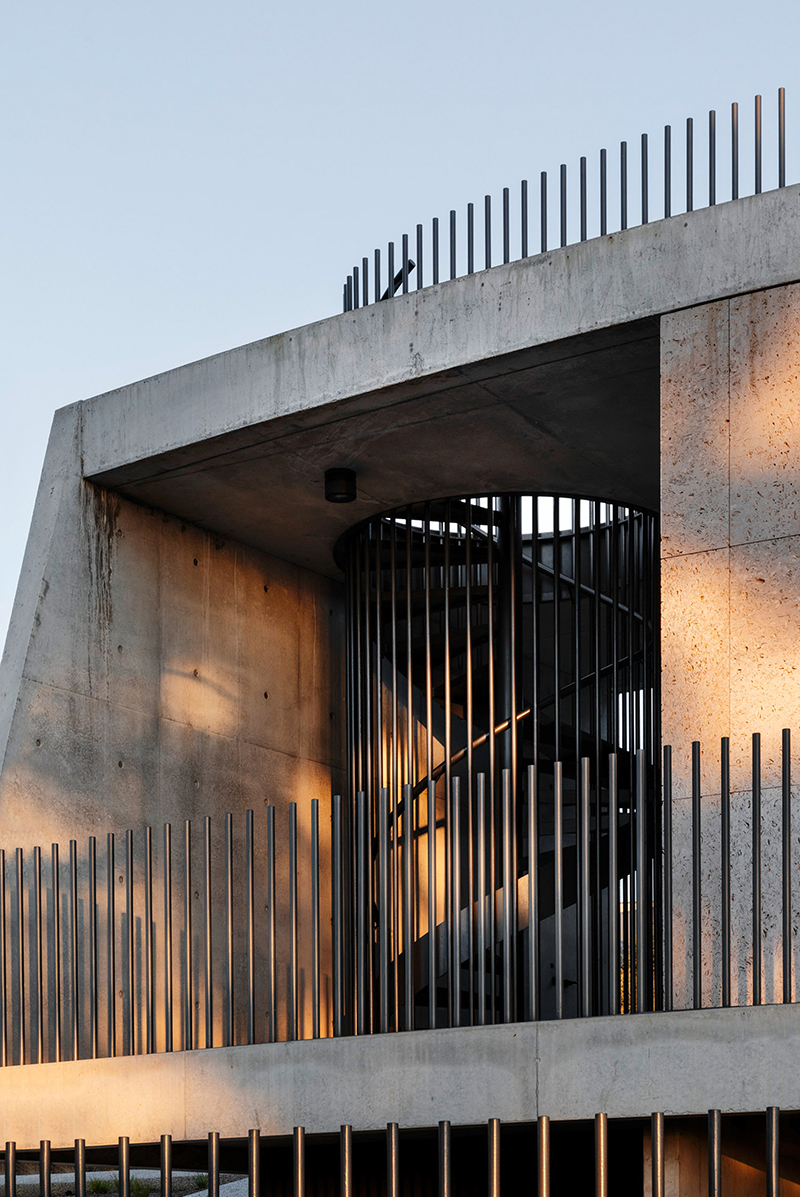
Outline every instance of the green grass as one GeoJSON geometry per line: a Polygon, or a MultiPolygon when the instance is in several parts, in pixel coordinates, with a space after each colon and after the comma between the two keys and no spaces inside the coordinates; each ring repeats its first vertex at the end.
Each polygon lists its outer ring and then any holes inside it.
{"type": "Polygon", "coordinates": [[[151,1190],[151,1183],[145,1180],[138,1178],[133,1178],[130,1183],[130,1191],[131,1197],[148,1197],[151,1190]]]}
{"type": "Polygon", "coordinates": [[[117,1187],[117,1182],[109,1179],[96,1178],[88,1180],[88,1191],[95,1194],[107,1194],[116,1191],[117,1187]]]}
{"type": "Polygon", "coordinates": [[[196,1189],[203,1190],[208,1188],[208,1174],[198,1174],[194,1176],[193,1181],[196,1189]]]}

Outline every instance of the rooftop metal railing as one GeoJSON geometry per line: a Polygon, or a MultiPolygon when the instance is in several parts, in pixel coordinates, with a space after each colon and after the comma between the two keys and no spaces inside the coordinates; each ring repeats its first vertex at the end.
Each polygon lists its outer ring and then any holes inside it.
{"type": "MultiPolygon", "coordinates": [[[[561,164],[556,197],[548,189],[548,172],[540,172],[538,192],[539,251],[534,250],[536,211],[532,223],[528,181],[520,182],[517,212],[513,217],[509,187],[502,190],[500,230],[502,257],[493,256],[494,215],[491,195],[484,196],[481,250],[474,203],[468,203],[463,224],[455,209],[450,211],[448,228],[440,233],[439,217],[433,217],[428,234],[422,224],[416,224],[415,234],[402,234],[397,260],[395,242],[389,241],[384,265],[379,248],[352,268],[343,287],[343,312],[354,309],[423,287],[512,260],[512,239],[520,260],[552,246],[552,207],[556,208],[557,245],[562,247],[588,239],[593,210],[600,236],[655,220],[655,197],[651,197],[651,148],[647,132],[639,139],[638,188],[630,189],[628,143],[622,140],[616,163],[610,164],[607,149],[600,150],[595,205],[590,209],[588,158],[580,157],[576,208],[573,191],[568,188],[568,166],[561,164]],[[615,225],[609,201],[611,194],[618,202],[615,225]],[[609,186],[609,170],[617,172],[616,186],[609,186]],[[639,205],[638,220],[633,209],[637,189],[639,205]]],[[[722,202],[723,190],[718,187],[716,110],[708,113],[704,201],[700,199],[701,176],[695,170],[695,128],[693,118],[686,118],[682,155],[685,189],[682,206],[674,204],[672,125],[664,126],[661,215],[667,217],[722,202]]],[[[761,193],[765,184],[764,163],[762,96],[754,98],[753,125],[753,194],[761,193]]],[[[733,102],[730,115],[730,183],[726,198],[739,199],[741,192],[739,105],[733,102]]],[[[780,189],[786,185],[785,89],[780,88],[777,99],[777,164],[772,178],[780,189]]]]}
{"type": "MultiPolygon", "coordinates": [[[[7,1140],[3,1154],[4,1197],[16,1197],[32,1186],[22,1184],[20,1164],[36,1164],[40,1197],[51,1197],[54,1183],[69,1181],[76,1197],[86,1197],[87,1191],[117,1192],[120,1197],[131,1197],[133,1168],[157,1166],[159,1173],[138,1182],[164,1197],[171,1197],[177,1170],[206,1168],[194,1181],[207,1184],[206,1197],[219,1197],[222,1174],[247,1176],[247,1197],[306,1197],[306,1193],[339,1192],[344,1197],[357,1193],[384,1192],[393,1197],[403,1192],[418,1197],[438,1190],[439,1197],[450,1197],[457,1192],[484,1192],[493,1197],[513,1188],[546,1197],[561,1191],[592,1192],[603,1197],[614,1191],[639,1191],[646,1180],[654,1197],[664,1197],[668,1179],[667,1144],[675,1131],[685,1134],[691,1121],[691,1137],[707,1157],[709,1194],[721,1194],[726,1141],[722,1133],[732,1127],[738,1138],[748,1140],[750,1167],[763,1172],[767,1197],[779,1197],[781,1174],[797,1174],[795,1161],[781,1158],[781,1110],[774,1106],[754,1116],[724,1115],[718,1108],[707,1111],[705,1129],[694,1119],[676,1118],[657,1111],[648,1118],[616,1120],[601,1111],[593,1119],[560,1123],[543,1114],[534,1123],[508,1124],[491,1117],[484,1128],[455,1126],[448,1121],[404,1132],[396,1122],[387,1123],[384,1146],[373,1133],[354,1133],[352,1126],[342,1124],[336,1145],[331,1136],[307,1136],[304,1127],[295,1126],[289,1143],[284,1136],[263,1136],[257,1128],[239,1137],[221,1139],[220,1132],[209,1132],[207,1139],[182,1142],[165,1133],[158,1144],[132,1144],[128,1136],[121,1136],[115,1146],[90,1147],[82,1137],[71,1148],[54,1149],[49,1140],[41,1140],[38,1150],[18,1150],[15,1142],[7,1140]],[[53,1171],[56,1164],[73,1166],[73,1173],[66,1176],[53,1171]],[[115,1174],[89,1169],[116,1165],[115,1174]]],[[[795,1118],[787,1139],[794,1139],[795,1118]]]]}
{"type": "Polygon", "coordinates": [[[411,793],[393,811],[386,789],[351,812],[334,796],[329,837],[320,835],[319,802],[282,809],[267,805],[264,817],[224,818],[224,836],[213,838],[211,820],[184,823],[177,852],[169,823],[156,838],[149,826],[120,840],[109,834],[102,854],[92,836],[83,854],[72,839],[66,859],[53,844],[47,862],[39,848],[0,855],[0,1063],[20,1064],[364,1033],[796,1001],[797,920],[794,893],[800,850],[794,826],[790,732],[783,731],[779,756],[762,767],[760,735],[753,735],[745,763],[723,738],[713,782],[702,778],[700,743],[678,757],[665,747],[661,779],[637,752],[634,785],[623,791],[613,754],[599,786],[585,757],[574,790],[565,790],[560,762],[545,776],[530,766],[526,791],[514,810],[507,777],[494,797],[482,777],[469,797],[453,778],[449,821],[432,782],[410,821],[411,793]],[[476,835],[464,838],[471,810],[476,835]]]}

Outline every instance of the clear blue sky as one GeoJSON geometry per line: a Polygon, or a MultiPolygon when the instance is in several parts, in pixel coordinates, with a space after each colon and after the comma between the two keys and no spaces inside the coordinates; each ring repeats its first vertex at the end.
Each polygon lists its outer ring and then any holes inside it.
{"type": "Polygon", "coordinates": [[[688,115],[697,119],[700,152],[709,107],[726,129],[731,100],[742,104],[743,190],[751,188],[752,96],[764,93],[766,188],[772,187],[775,89],[787,87],[788,181],[800,180],[800,4],[676,0],[667,6],[615,0],[609,3],[430,0],[393,5],[354,0],[284,4],[201,0],[95,0],[9,0],[4,9],[0,78],[4,184],[2,190],[2,438],[0,442],[0,634],[8,621],[51,418],[55,408],[220,350],[339,311],[343,278],[354,261],[430,217],[502,189],[588,155],[593,169],[598,149],[650,133],[657,145],[665,122],[680,132],[688,115]]]}

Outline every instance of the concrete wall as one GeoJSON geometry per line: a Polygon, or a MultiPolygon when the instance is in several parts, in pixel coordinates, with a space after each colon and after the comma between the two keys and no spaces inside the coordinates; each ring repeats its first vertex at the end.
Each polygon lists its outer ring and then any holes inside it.
{"type": "MultiPolygon", "coordinates": [[[[308,893],[308,841],[311,798],[320,799],[323,843],[329,842],[331,789],[342,785],[343,601],[339,584],[127,501],[82,480],[82,406],[60,412],[53,429],[3,665],[3,703],[0,712],[0,816],[14,916],[10,853],[16,846],[26,850],[27,921],[32,917],[31,848],[60,841],[63,860],[71,837],[78,841],[83,887],[88,836],[97,835],[103,936],[106,832],[117,833],[117,906],[124,907],[124,830],[135,829],[137,964],[141,964],[142,867],[145,825],[154,827],[154,857],[159,876],[163,822],[173,823],[175,894],[182,893],[183,819],[194,821],[195,887],[194,923],[199,1033],[203,1037],[201,819],[212,816],[215,902],[222,902],[223,815],[233,811],[237,936],[241,945],[244,892],[244,811],[255,810],[258,912],[263,912],[266,803],[277,806],[279,910],[284,911],[288,803],[298,802],[302,896],[308,893]]],[[[181,964],[183,911],[177,896],[173,913],[176,969],[181,964]]],[[[49,862],[44,868],[45,904],[53,904],[49,862]]],[[[218,993],[215,1012],[217,1043],[224,1010],[218,993]]],[[[160,927],[164,904],[157,884],[155,920],[160,927]]],[[[128,984],[120,940],[121,983],[128,984]]],[[[156,939],[159,962],[165,945],[156,939]]]]}
{"type": "MultiPolygon", "coordinates": [[[[690,943],[681,933],[690,915],[688,796],[690,792],[689,745],[695,739],[703,741],[703,883],[706,890],[705,984],[708,995],[718,994],[718,960],[712,965],[712,948],[720,934],[708,903],[719,901],[719,741],[730,735],[734,862],[734,1000],[748,1001],[751,733],[762,735],[764,876],[764,983],[767,1002],[781,994],[782,974],[778,937],[780,925],[780,729],[793,728],[796,763],[800,717],[800,372],[800,285],[793,284],[704,305],[662,317],[662,645],[663,743],[675,745],[676,846],[679,937],[678,956],[690,985],[690,943]]],[[[793,876],[800,882],[800,852],[793,836],[793,876]]]]}

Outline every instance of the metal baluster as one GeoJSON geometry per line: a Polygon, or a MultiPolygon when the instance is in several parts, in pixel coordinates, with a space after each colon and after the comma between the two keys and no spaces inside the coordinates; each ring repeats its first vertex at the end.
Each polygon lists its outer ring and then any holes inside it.
{"type": "Polygon", "coordinates": [[[340,1126],[340,1197],[353,1197],[353,1150],[352,1127],[348,1124],[340,1126]]]}
{"type": "MultiPolygon", "coordinates": [[[[246,889],[247,951],[247,1042],[252,1045],[255,1041],[255,899],[253,811],[249,808],[246,812],[245,843],[246,873],[245,879],[246,889]]],[[[312,867],[312,909],[316,900],[318,918],[318,894],[314,886],[314,876],[312,867]]],[[[312,811],[314,804],[318,800],[312,800],[312,811]]],[[[313,829],[312,831],[312,853],[313,851],[313,829]]],[[[312,813],[312,830],[314,817],[312,813]]]]}
{"type": "Polygon", "coordinates": [[[487,195],[484,201],[484,247],[485,267],[490,268],[492,264],[491,239],[491,196],[487,195]]]}
{"type": "Polygon", "coordinates": [[[672,189],[671,176],[671,126],[665,124],[664,131],[664,218],[671,217],[671,193],[672,189]]]}
{"type": "Polygon", "coordinates": [[[609,755],[609,861],[608,924],[609,953],[608,957],[610,1014],[620,1013],[620,897],[618,851],[618,821],[619,807],[617,754],[609,755]]]}
{"type": "Polygon", "coordinates": [[[666,1197],[665,1149],[665,1124],[664,1113],[654,1112],[651,1116],[651,1181],[652,1197],[666,1197]]]}
{"type": "Polygon", "coordinates": [[[163,1134],[160,1139],[160,1171],[161,1197],[172,1197],[172,1175],[173,1167],[172,1138],[171,1134],[163,1134]]]}
{"type": "Polygon", "coordinates": [[[268,938],[267,949],[267,986],[269,1042],[276,1042],[278,1033],[277,1014],[277,972],[276,949],[276,873],[275,850],[275,808],[271,803],[267,808],[267,900],[268,910],[267,933],[268,938]]]}
{"type": "Polygon", "coordinates": [[[416,229],[416,261],[417,283],[417,290],[422,289],[424,280],[423,275],[423,229],[421,224],[417,224],[416,229]]]}
{"type": "Polygon", "coordinates": [[[785,88],[778,88],[778,187],[783,188],[786,184],[786,171],[785,167],[786,155],[785,132],[785,88]]]}
{"type": "Polygon", "coordinates": [[[260,1160],[260,1131],[257,1127],[248,1131],[248,1197],[261,1197],[260,1160]]]}
{"type": "Polygon", "coordinates": [[[165,823],[163,832],[164,854],[164,932],[165,968],[165,1050],[169,1052],[173,1051],[173,953],[172,882],[172,860],[171,851],[172,847],[171,824],[165,823]]]}
{"type": "Polygon", "coordinates": [[[207,1159],[208,1163],[208,1197],[219,1197],[220,1181],[220,1137],[219,1132],[209,1132],[208,1137],[207,1159]]]}
{"type": "MultiPolygon", "coordinates": [[[[580,855],[579,886],[580,903],[579,912],[580,956],[580,990],[579,1013],[585,1017],[591,1014],[591,886],[590,861],[590,759],[584,756],[580,763],[580,775],[579,794],[580,810],[578,827],[580,855]]],[[[579,552],[579,544],[576,536],[575,551],[579,552]]]]}
{"type": "Polygon", "coordinates": [[[432,249],[432,280],[434,285],[439,284],[439,221],[438,217],[432,217],[431,241],[432,249]]]}
{"type": "Polygon", "coordinates": [[[34,847],[34,886],[35,908],[35,950],[37,974],[37,1062],[44,1063],[44,978],[43,955],[42,900],[41,865],[41,851],[40,847],[34,847]]]}
{"type": "Polygon", "coordinates": [[[390,936],[389,931],[390,908],[389,877],[389,791],[387,787],[381,787],[379,794],[378,821],[378,900],[379,967],[380,1023],[382,1033],[389,1031],[389,1008],[390,1002],[389,979],[390,936]]]}
{"type": "Polygon", "coordinates": [[[429,1028],[436,1026],[436,996],[437,978],[436,943],[437,928],[436,924],[437,912],[437,862],[435,781],[429,780],[427,789],[428,847],[428,942],[429,1028]]]}
{"type": "Polygon", "coordinates": [[[641,136],[641,221],[642,225],[647,225],[648,219],[648,135],[644,132],[641,136]]]}
{"type": "Polygon", "coordinates": [[[761,872],[761,738],[759,733],[753,733],[752,738],[752,805],[751,810],[752,832],[752,915],[753,1005],[760,1005],[762,1000],[761,916],[762,893],[761,872]]]}
{"type": "Polygon", "coordinates": [[[362,306],[366,307],[369,303],[369,259],[363,256],[361,271],[362,293],[362,306]]]}
{"type": "MultiPolygon", "coordinates": [[[[5,865],[5,851],[0,848],[0,1067],[6,1067],[8,1063],[8,1054],[7,1013],[8,1009],[7,994],[6,915],[6,888],[5,865]]],[[[6,1195],[10,1190],[7,1177],[6,1182],[6,1195]]]]}
{"type": "Polygon", "coordinates": [[[72,1015],[72,1059],[76,1061],[79,1057],[80,1014],[79,993],[78,936],[78,896],[77,873],[77,842],[70,839],[69,855],[70,898],[69,902],[70,928],[71,995],[72,1015]]]}
{"type": "Polygon", "coordinates": [[[595,1115],[595,1197],[608,1197],[608,1113],[602,1112],[595,1115]]]}
{"type": "Polygon", "coordinates": [[[709,128],[708,132],[709,138],[709,206],[714,206],[716,203],[716,114],[713,109],[709,113],[709,128]]]}
{"type": "Polygon", "coordinates": [[[587,161],[586,157],[580,157],[580,192],[579,196],[580,208],[580,240],[583,241],[587,240],[587,161]]]}
{"type": "Polygon", "coordinates": [[[701,786],[700,763],[700,743],[696,741],[692,743],[692,867],[693,881],[692,885],[693,903],[693,1004],[695,1009],[702,1008],[702,938],[701,847],[701,786]]]}
{"type": "Polygon", "coordinates": [[[369,990],[369,980],[368,973],[369,965],[368,944],[371,922],[368,899],[367,871],[368,853],[366,809],[366,793],[360,790],[357,795],[356,819],[357,911],[357,1034],[367,1034],[369,1027],[368,994],[369,990]]]}
{"type": "Polygon", "coordinates": [[[720,1110],[708,1110],[708,1191],[709,1197],[721,1197],[722,1183],[721,1123],[721,1115],[720,1110]]]}
{"type": "Polygon", "coordinates": [[[397,1122],[387,1123],[387,1197],[400,1197],[399,1160],[399,1128],[397,1122]]]}
{"type": "Polygon", "coordinates": [[[755,194],[760,194],[762,190],[762,96],[756,95],[754,102],[754,119],[755,129],[754,133],[755,149],[755,162],[754,166],[755,176],[755,194]]]}
{"type": "Polygon", "coordinates": [[[686,120],[686,211],[690,213],[693,209],[693,120],[691,117],[686,120]]]}
{"type": "Polygon", "coordinates": [[[389,242],[387,248],[387,270],[388,274],[387,285],[387,289],[384,294],[384,298],[392,298],[395,293],[394,251],[395,249],[394,242],[389,242]]]}
{"type": "Polygon", "coordinates": [[[109,1056],[114,1057],[116,1053],[116,994],[115,990],[116,980],[116,927],[115,904],[115,838],[113,833],[108,833],[107,838],[107,943],[108,960],[107,983],[109,1040],[109,1056]]]}
{"type": "Polygon", "coordinates": [[[204,849],[204,901],[205,905],[204,928],[205,1016],[205,1045],[208,1049],[213,1046],[213,1004],[212,973],[212,913],[211,890],[211,821],[209,816],[205,816],[203,845],[204,849]]]}
{"type": "Polygon", "coordinates": [[[780,1197],[779,1131],[779,1122],[780,1108],[774,1106],[766,1108],[766,1187],[767,1197],[780,1197]]]}
{"type": "MultiPolygon", "coordinates": [[[[556,1016],[559,1020],[563,1017],[563,989],[564,985],[563,970],[563,785],[562,762],[556,761],[554,765],[554,875],[555,897],[555,958],[556,1016]]],[[[555,565],[557,576],[559,564],[555,565]]]]}
{"type": "Polygon", "coordinates": [[[233,904],[233,830],[231,813],[225,814],[225,899],[226,921],[226,992],[225,996],[226,1024],[225,1042],[228,1047],[234,1044],[234,927],[233,904]]]}
{"type": "Polygon", "coordinates": [[[293,1197],[305,1197],[306,1185],[305,1131],[304,1127],[296,1126],[293,1130],[293,1197]]]}
{"type": "Polygon", "coordinates": [[[566,164],[561,164],[560,169],[560,243],[561,247],[566,246],[567,242],[567,169],[566,164]]]}
{"type": "Polygon", "coordinates": [[[403,834],[403,940],[404,968],[404,1030],[412,1030],[414,1026],[414,952],[413,929],[414,894],[414,843],[413,820],[413,793],[411,784],[406,784],[403,789],[404,799],[403,834]]]}
{"type": "Polygon", "coordinates": [[[402,293],[407,295],[409,288],[409,243],[408,234],[402,234],[402,293]]]}
{"type": "Polygon", "coordinates": [[[353,305],[356,310],[360,307],[360,286],[359,267],[354,265],[352,276],[353,284],[352,282],[353,305]]]}
{"type": "MultiPolygon", "coordinates": [[[[528,907],[528,989],[529,995],[528,1018],[535,1021],[539,1019],[539,926],[538,903],[538,812],[536,766],[531,764],[528,768],[528,907]]],[[[537,597],[534,593],[534,604],[537,597]]]]}
{"type": "MultiPolygon", "coordinates": [[[[40,1197],[51,1197],[52,1192],[51,1179],[52,1164],[51,1153],[51,1143],[48,1139],[40,1141],[39,1162],[39,1193],[40,1197]]],[[[129,1197],[126,1193],[125,1197],[129,1197]]]]}
{"type": "Polygon", "coordinates": [[[482,773],[477,776],[477,892],[478,896],[477,909],[477,951],[478,973],[478,1025],[483,1025],[486,1017],[486,929],[487,907],[486,882],[486,775],[482,773]]]}
{"type": "Polygon", "coordinates": [[[454,776],[451,781],[451,816],[450,821],[452,842],[451,877],[452,894],[451,899],[452,922],[451,931],[451,943],[452,953],[451,964],[452,1004],[452,1025],[456,1027],[460,1026],[461,1000],[461,868],[460,779],[454,776]]]}
{"type": "Polygon", "coordinates": [[[456,235],[457,231],[456,224],[456,210],[451,210],[449,216],[449,234],[450,238],[449,249],[450,275],[450,279],[456,279],[457,259],[457,248],[456,235]]]}
{"type": "Polygon", "coordinates": [[[510,217],[509,210],[509,190],[507,187],[503,189],[503,263],[506,264],[510,262],[510,232],[509,221],[510,217]]]}
{"type": "Polygon", "coordinates": [[[647,806],[645,760],[644,750],[638,749],[636,753],[636,796],[637,800],[636,819],[637,844],[636,849],[636,946],[637,968],[636,985],[637,1011],[643,1013],[647,1008],[647,929],[650,918],[650,906],[648,888],[646,812],[647,806]]]}
{"type": "Polygon", "coordinates": [[[540,242],[541,252],[547,251],[547,172],[542,171],[540,177],[540,242]]]}
{"type": "Polygon", "coordinates": [[[730,820],[730,750],[728,737],[723,737],[721,743],[721,903],[722,907],[721,948],[722,955],[721,973],[722,1007],[731,1005],[731,901],[730,820]]]}
{"type": "Polygon", "coordinates": [[[672,852],[672,747],[665,746],[663,752],[663,773],[664,881],[663,893],[664,909],[664,1008],[670,1012],[673,1007],[673,875],[672,852]]]}
{"type": "MultiPolygon", "coordinates": [[[[333,796],[332,823],[332,924],[333,1006],[334,1036],[341,1036],[344,1032],[343,1005],[344,976],[343,927],[343,895],[344,891],[342,871],[342,821],[341,794],[333,796]]],[[[317,840],[317,872],[318,870],[318,838],[317,840]]],[[[319,951],[319,941],[317,937],[317,954],[319,951]]],[[[318,937],[318,921],[316,927],[318,937]]]]}
{"type": "Polygon", "coordinates": [[[289,808],[290,819],[289,852],[289,893],[290,915],[290,968],[289,1017],[289,1039],[294,1042],[298,1037],[299,958],[298,953],[298,909],[297,886],[297,803],[291,802],[289,808]]]}
{"type": "Polygon", "coordinates": [[[192,905],[192,864],[191,841],[191,821],[187,819],[184,823],[184,893],[185,983],[184,1050],[194,1049],[194,999],[192,905]]]}
{"type": "Polygon", "coordinates": [[[735,200],[739,198],[739,135],[738,112],[738,103],[734,102],[731,105],[731,198],[735,200]]]}
{"type": "Polygon", "coordinates": [[[502,844],[503,890],[503,1020],[507,1023],[514,1021],[514,1005],[515,987],[513,943],[516,924],[515,910],[516,876],[513,848],[513,829],[512,786],[511,771],[503,768],[501,781],[503,839],[502,844]]]}
{"type": "Polygon", "coordinates": [[[130,1197],[130,1144],[128,1136],[121,1136],[118,1140],[118,1193],[119,1197],[130,1197]]]}
{"type": "Polygon", "coordinates": [[[438,1125],[438,1153],[439,1197],[451,1197],[452,1189],[452,1180],[451,1125],[449,1121],[440,1121],[438,1125]]]}
{"type": "Polygon", "coordinates": [[[783,1003],[792,1002],[793,980],[792,925],[791,795],[791,733],[789,729],[783,729],[782,734],[782,900],[783,974],[783,1003]]]}
{"type": "Polygon", "coordinates": [[[374,301],[378,303],[381,299],[381,256],[380,249],[376,248],[374,251],[374,301]]]}
{"type": "Polygon", "coordinates": [[[145,829],[144,867],[144,898],[143,959],[145,974],[146,1044],[147,1054],[155,1052],[155,980],[153,940],[153,898],[152,875],[152,830],[148,825],[145,829]]]}
{"type": "Polygon", "coordinates": [[[551,1186],[550,1149],[551,1138],[550,1131],[550,1118],[546,1115],[539,1115],[537,1121],[537,1163],[538,1197],[551,1197],[551,1186]]]}
{"type": "Polygon", "coordinates": [[[90,1008],[91,1026],[92,1058],[97,1058],[98,1054],[98,926],[97,891],[96,837],[90,835],[88,845],[89,919],[88,917],[89,939],[90,1008]]]}
{"type": "MultiPolygon", "coordinates": [[[[53,998],[55,1025],[55,1061],[62,1062],[62,1042],[61,1038],[62,1020],[61,938],[59,852],[58,844],[51,844],[51,863],[53,894],[53,998]]],[[[18,863],[19,907],[20,915],[22,911],[22,853],[18,850],[17,859],[18,863]]],[[[24,1062],[24,1007],[22,1002],[20,1006],[21,1048],[21,1062],[24,1062]]],[[[23,965],[22,950],[22,924],[20,921],[19,932],[20,954],[20,973],[23,965]]]]}
{"type": "Polygon", "coordinates": [[[607,190],[607,153],[606,149],[600,149],[600,235],[603,236],[607,235],[607,213],[608,209],[607,205],[608,201],[607,190]]]}
{"type": "Polygon", "coordinates": [[[488,1197],[500,1197],[500,1132],[501,1126],[500,1119],[494,1118],[488,1120],[488,1197]]]}
{"type": "Polygon", "coordinates": [[[16,1145],[15,1141],[6,1141],[5,1145],[4,1162],[5,1197],[17,1197],[16,1154],[16,1145]]]}
{"type": "Polygon", "coordinates": [[[85,1139],[74,1139],[74,1189],[75,1197],[86,1197],[86,1166],[85,1143],[85,1139]]]}
{"type": "Polygon", "coordinates": [[[521,221],[521,252],[520,256],[522,260],[528,256],[528,184],[527,180],[522,180],[520,186],[521,195],[520,199],[521,221]]]}
{"type": "Polygon", "coordinates": [[[620,145],[620,230],[626,230],[628,217],[627,214],[627,142],[623,141],[620,145]]]}
{"type": "Polygon", "coordinates": [[[126,862],[125,882],[126,886],[126,954],[127,972],[126,1007],[128,1024],[127,1043],[128,1055],[135,1054],[135,989],[134,966],[134,890],[133,867],[133,834],[131,829],[125,832],[126,862]]]}

